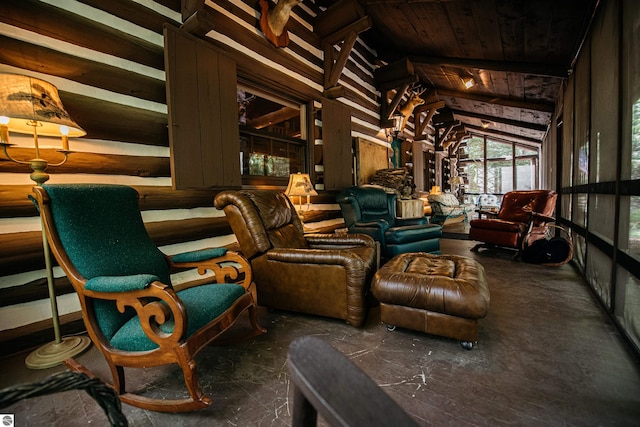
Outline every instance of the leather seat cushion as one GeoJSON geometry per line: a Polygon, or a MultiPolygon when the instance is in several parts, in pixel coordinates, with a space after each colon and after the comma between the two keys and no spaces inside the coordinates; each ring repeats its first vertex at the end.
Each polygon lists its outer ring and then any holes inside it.
{"type": "Polygon", "coordinates": [[[489,309],[490,294],[486,279],[484,267],[473,259],[452,255],[435,255],[423,253],[407,253],[398,255],[388,262],[376,273],[372,286],[373,294],[381,303],[420,309],[471,319],[477,319],[485,317],[489,309]]]}

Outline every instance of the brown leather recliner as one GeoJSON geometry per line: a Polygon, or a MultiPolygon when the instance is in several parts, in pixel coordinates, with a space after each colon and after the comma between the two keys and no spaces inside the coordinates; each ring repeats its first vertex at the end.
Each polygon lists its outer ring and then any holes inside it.
{"type": "Polygon", "coordinates": [[[550,190],[530,190],[526,191],[514,191],[506,193],[503,198],[500,209],[497,214],[490,212],[480,211],[481,214],[485,214],[492,217],[484,219],[475,219],[470,222],[469,240],[483,241],[470,250],[477,251],[481,248],[509,248],[517,251],[516,256],[521,252],[523,240],[526,236],[528,244],[545,237],[547,228],[547,223],[555,221],[553,214],[558,193],[550,190]]]}
{"type": "Polygon", "coordinates": [[[250,260],[256,285],[258,304],[271,308],[343,319],[353,326],[359,327],[364,323],[367,312],[366,296],[369,291],[370,280],[377,267],[377,252],[375,241],[366,235],[304,234],[302,224],[291,201],[281,192],[263,190],[239,191],[227,190],[219,193],[215,198],[214,204],[216,208],[223,209],[236,236],[243,255],[250,260]]]}

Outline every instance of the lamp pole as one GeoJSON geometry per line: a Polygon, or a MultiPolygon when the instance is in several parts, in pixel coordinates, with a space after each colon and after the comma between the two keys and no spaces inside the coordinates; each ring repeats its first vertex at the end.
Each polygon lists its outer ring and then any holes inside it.
{"type": "MultiPolygon", "coordinates": [[[[48,166],[61,166],[67,162],[70,153],[68,145],[68,136],[82,136],[86,134],[70,117],[63,107],[56,87],[48,82],[28,76],[5,73],[0,73],[0,145],[7,159],[18,164],[29,165],[33,172],[29,176],[39,187],[49,180],[49,175],[46,171],[48,166]],[[9,144],[9,131],[34,135],[35,158],[27,161],[13,158],[8,149],[15,144],[9,144]],[[62,150],[56,150],[64,155],[64,159],[58,163],[51,164],[40,156],[40,150],[38,138],[39,134],[46,136],[62,136],[62,150]]],[[[55,340],[36,349],[27,356],[25,363],[28,368],[41,369],[57,366],[65,360],[85,351],[92,341],[86,336],[61,337],[60,326],[51,254],[46,234],[44,220],[40,216],[47,285],[49,295],[55,340]]]]}

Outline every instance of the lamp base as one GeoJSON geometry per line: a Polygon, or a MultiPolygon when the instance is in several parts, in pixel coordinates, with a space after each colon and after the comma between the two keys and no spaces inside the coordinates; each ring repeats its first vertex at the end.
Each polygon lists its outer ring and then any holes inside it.
{"type": "Polygon", "coordinates": [[[44,345],[30,353],[25,360],[26,367],[32,369],[44,369],[60,365],[65,360],[82,353],[87,350],[91,343],[91,340],[85,336],[64,337],[60,343],[54,341],[44,345]]]}

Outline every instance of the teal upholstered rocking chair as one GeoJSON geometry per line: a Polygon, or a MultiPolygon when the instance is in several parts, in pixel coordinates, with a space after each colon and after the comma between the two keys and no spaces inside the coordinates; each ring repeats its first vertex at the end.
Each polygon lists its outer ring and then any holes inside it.
{"type": "MultiPolygon", "coordinates": [[[[203,394],[198,384],[194,356],[205,346],[231,327],[244,311],[248,309],[252,330],[246,335],[255,336],[265,332],[258,324],[254,300],[248,289],[252,281],[250,265],[244,258],[223,248],[204,249],[168,257],[157,248],[147,233],[139,210],[137,193],[131,186],[70,184],[35,187],[34,191],[51,249],[78,294],[86,328],[93,342],[104,356],[113,376],[113,386],[123,403],[155,411],[178,412],[200,409],[211,403],[211,399],[203,394]],[[124,367],[147,367],[176,363],[182,368],[189,398],[171,400],[149,397],[126,392],[124,367]],[[196,268],[202,276],[208,271],[215,273],[215,278],[200,279],[173,289],[169,270],[173,268],[196,268]]],[[[72,359],[65,364],[75,370],[87,371],[72,359]]]]}

